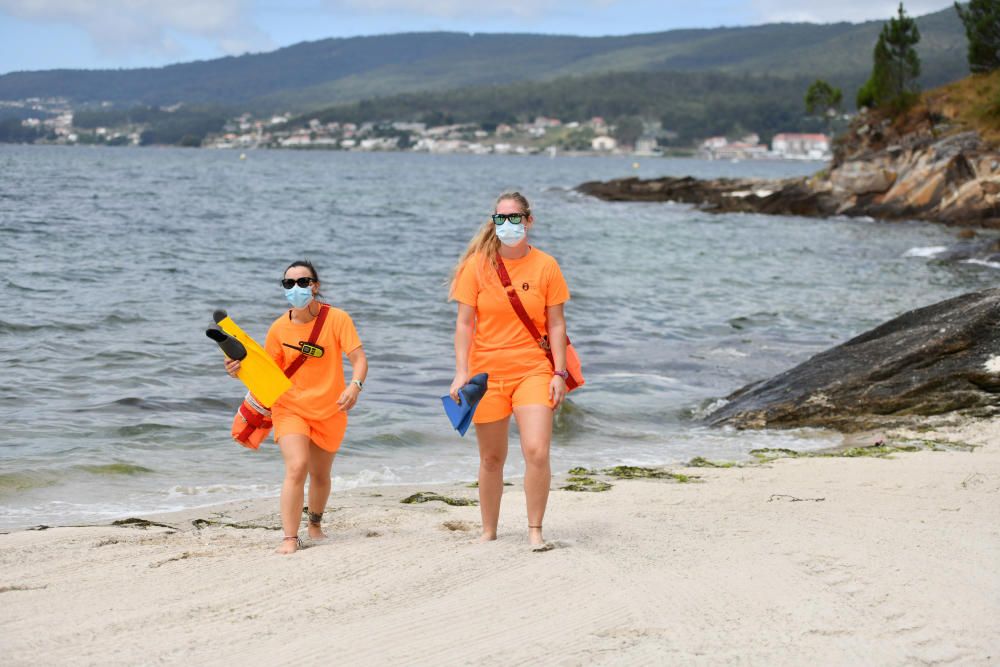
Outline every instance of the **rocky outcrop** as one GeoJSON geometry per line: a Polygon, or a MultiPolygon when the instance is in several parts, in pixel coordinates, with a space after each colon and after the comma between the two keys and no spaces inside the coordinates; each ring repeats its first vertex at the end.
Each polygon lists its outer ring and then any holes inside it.
{"type": "Polygon", "coordinates": [[[920,219],[958,225],[1000,228],[1000,153],[973,131],[958,131],[939,116],[925,111],[924,116],[893,121],[862,114],[839,142],[829,169],[811,178],[770,181],[724,179],[701,181],[691,178],[629,179],[583,183],[577,190],[610,201],[672,201],[690,203],[712,212],[751,212],[826,217],[834,215],[867,216],[882,219],[920,219]]]}
{"type": "Polygon", "coordinates": [[[745,179],[725,179],[701,180],[689,177],[642,180],[634,177],[603,182],[587,182],[576,188],[582,192],[609,201],[666,201],[693,204],[704,210],[718,213],[727,212],[753,212],[782,215],[826,216],[835,214],[841,203],[828,193],[813,189],[802,179],[790,179],[779,181],[764,181],[745,179]]]}
{"type": "Polygon", "coordinates": [[[814,190],[827,193],[840,202],[837,213],[847,215],[865,215],[886,219],[916,218],[959,225],[1000,227],[1000,153],[985,144],[976,132],[970,131],[941,136],[930,121],[901,135],[888,121],[881,121],[879,130],[873,130],[865,124],[855,128],[847,141],[843,141],[826,178],[813,178],[809,183],[814,190]]]}
{"type": "Polygon", "coordinates": [[[731,425],[741,428],[833,427],[846,432],[913,421],[917,417],[963,410],[985,417],[1000,413],[1000,288],[968,294],[906,313],[843,344],[822,353],[772,379],[743,387],[727,397],[727,403],[706,418],[712,425],[731,425]]]}

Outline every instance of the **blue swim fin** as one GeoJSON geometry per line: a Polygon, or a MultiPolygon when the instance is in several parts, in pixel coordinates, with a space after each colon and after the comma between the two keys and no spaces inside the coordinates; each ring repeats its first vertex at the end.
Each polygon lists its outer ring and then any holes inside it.
{"type": "Polygon", "coordinates": [[[488,374],[481,373],[472,377],[459,391],[461,402],[457,403],[448,395],[441,397],[445,412],[455,429],[463,436],[471,423],[475,410],[487,389],[488,374]]]}

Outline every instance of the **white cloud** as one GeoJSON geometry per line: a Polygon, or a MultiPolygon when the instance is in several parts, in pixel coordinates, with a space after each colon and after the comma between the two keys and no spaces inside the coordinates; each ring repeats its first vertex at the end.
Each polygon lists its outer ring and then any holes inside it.
{"type": "MultiPolygon", "coordinates": [[[[492,0],[325,0],[324,4],[333,11],[344,10],[367,14],[405,13],[419,16],[451,19],[462,18],[502,17],[535,18],[544,16],[552,10],[563,8],[568,4],[565,0],[508,0],[502,3],[492,0]]],[[[594,7],[602,8],[617,4],[620,0],[583,0],[572,4],[582,4],[586,8],[594,7]]]]}
{"type": "MultiPolygon", "coordinates": [[[[886,20],[897,14],[899,0],[841,0],[837,2],[818,2],[814,0],[750,0],[750,5],[757,21],[766,23],[775,22],[802,22],[827,23],[843,21],[856,22],[871,20],[886,20]]],[[[906,14],[912,17],[934,12],[952,6],[953,2],[938,0],[908,0],[903,3],[906,14]]]]}
{"type": "Polygon", "coordinates": [[[250,0],[0,0],[0,11],[13,17],[38,23],[59,23],[81,28],[89,34],[99,52],[109,56],[140,54],[182,55],[185,50],[177,38],[196,38],[211,41],[222,53],[235,54],[251,49],[263,49],[271,46],[270,40],[250,20],[250,0]]]}

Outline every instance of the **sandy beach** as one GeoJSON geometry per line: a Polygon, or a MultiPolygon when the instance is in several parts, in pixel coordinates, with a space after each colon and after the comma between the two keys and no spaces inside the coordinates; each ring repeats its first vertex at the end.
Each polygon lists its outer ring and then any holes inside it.
{"type": "Polygon", "coordinates": [[[1000,426],[982,423],[914,437],[962,441],[977,448],[897,453],[888,458],[790,458],[731,468],[670,468],[697,479],[615,480],[605,493],[563,491],[565,475],[554,480],[545,530],[555,549],[537,554],[526,547],[524,501],[518,480],[506,492],[498,542],[477,545],[478,508],[433,502],[409,505],[398,502],[415,491],[432,491],[452,497],[475,498],[476,491],[464,485],[372,488],[334,494],[327,516],[331,539],[286,558],[272,553],[280,535],[274,498],[148,518],[164,526],[59,527],[0,534],[0,662],[7,664],[304,664],[495,665],[546,664],[989,665],[1000,660],[1000,426]]]}

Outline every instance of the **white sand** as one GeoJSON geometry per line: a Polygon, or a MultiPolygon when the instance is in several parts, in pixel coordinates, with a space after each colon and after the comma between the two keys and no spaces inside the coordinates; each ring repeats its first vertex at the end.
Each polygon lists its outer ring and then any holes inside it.
{"type": "MultiPolygon", "coordinates": [[[[399,504],[412,489],[382,488],[335,494],[328,515],[332,540],[287,558],[271,554],[280,532],[222,527],[192,528],[192,518],[219,518],[212,509],[155,518],[180,529],[118,527],[62,528],[0,535],[0,665],[102,664],[543,665],[624,664],[885,665],[1000,663],[1000,428],[980,424],[951,435],[984,445],[974,451],[899,453],[891,459],[786,459],[762,466],[690,470],[701,482],[617,481],[608,493],[552,492],[545,534],[560,547],[536,554],[525,548],[523,495],[519,486],[507,488],[498,543],[475,544],[479,508],[399,504]]],[[[219,507],[226,520],[278,525],[274,499],[219,507]]],[[[457,485],[437,491],[473,498],[476,491],[457,485]]]]}

